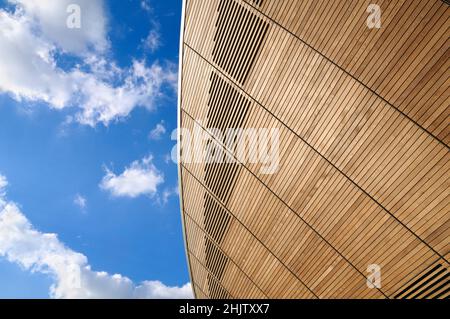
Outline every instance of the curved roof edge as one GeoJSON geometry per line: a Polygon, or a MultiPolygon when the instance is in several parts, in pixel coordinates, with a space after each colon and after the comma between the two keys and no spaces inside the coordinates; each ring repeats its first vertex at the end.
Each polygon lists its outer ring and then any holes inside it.
{"type": "Polygon", "coordinates": [[[192,277],[191,266],[189,255],[187,247],[187,241],[185,229],[183,202],[182,178],[181,171],[181,162],[180,151],[181,145],[180,140],[181,130],[181,114],[182,92],[183,59],[184,47],[185,16],[186,2],[188,0],[182,0],[182,6],[180,26],[179,54],[178,77],[178,86],[177,109],[177,129],[178,127],[177,136],[177,157],[179,193],[180,210],[180,214],[182,225],[183,238],[185,250],[187,264],[190,282],[192,291],[194,298],[196,298],[193,279],[192,277]]]}

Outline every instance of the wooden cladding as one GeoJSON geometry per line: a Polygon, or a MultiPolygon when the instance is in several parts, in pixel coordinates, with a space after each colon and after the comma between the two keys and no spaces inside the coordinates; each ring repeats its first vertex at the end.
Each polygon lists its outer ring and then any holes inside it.
{"type": "MultiPolygon", "coordinates": [[[[366,11],[370,2],[360,0],[355,2],[318,0],[314,1],[265,1],[262,12],[273,23],[271,29],[279,27],[291,34],[297,44],[293,45],[293,41],[277,42],[277,37],[268,37],[267,41],[276,53],[270,55],[275,62],[280,51],[287,50],[290,57],[287,61],[284,54],[280,56],[280,62],[272,69],[278,72],[285,68],[293,73],[309,61],[329,71],[331,63],[382,98],[392,107],[401,112],[446,145],[450,146],[449,106],[450,90],[447,72],[450,66],[450,31],[449,27],[450,15],[450,7],[441,0],[422,1],[418,0],[394,1],[380,2],[382,29],[369,29],[366,22],[369,15],[366,11]],[[297,57],[297,45],[303,43],[315,52],[314,57],[297,57]]],[[[279,80],[290,82],[296,78],[294,74],[284,77],[276,73],[279,80]]],[[[264,72],[259,74],[263,79],[273,76],[264,72]]],[[[318,76],[325,80],[329,76],[324,72],[318,76]]],[[[271,70],[271,63],[265,63],[266,70],[271,70]]]]}
{"type": "Polygon", "coordinates": [[[255,60],[266,35],[269,25],[268,23],[234,0],[220,0],[218,10],[219,14],[216,24],[216,33],[214,37],[215,44],[212,53],[213,61],[238,82],[244,84],[255,60]]]}
{"type": "Polygon", "coordinates": [[[448,299],[450,296],[450,274],[447,267],[440,263],[436,263],[427,269],[421,274],[413,282],[409,284],[393,298],[400,299],[448,299]]]}
{"type": "Polygon", "coordinates": [[[224,145],[224,141],[211,134],[210,129],[247,128],[276,128],[279,132],[279,167],[275,174],[262,174],[258,163],[241,163],[230,154],[235,163],[181,163],[185,227],[193,281],[197,297],[231,298],[449,298],[450,193],[450,123],[450,82],[447,75],[450,64],[450,8],[440,0],[386,1],[380,4],[382,11],[382,29],[369,29],[366,23],[368,2],[364,0],[347,1],[247,0],[187,0],[186,26],[184,32],[181,114],[181,126],[191,130],[200,127],[209,134],[208,146],[224,145]],[[381,288],[369,289],[366,284],[368,264],[381,266],[381,288]]]}

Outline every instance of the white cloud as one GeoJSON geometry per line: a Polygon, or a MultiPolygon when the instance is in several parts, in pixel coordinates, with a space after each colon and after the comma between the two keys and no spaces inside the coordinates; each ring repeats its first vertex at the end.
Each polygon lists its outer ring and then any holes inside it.
{"type": "Polygon", "coordinates": [[[47,42],[31,33],[32,25],[30,20],[26,17],[20,14],[10,14],[0,9],[0,91],[10,92],[16,99],[40,100],[46,102],[57,108],[62,108],[68,101],[70,97],[72,88],[70,82],[69,75],[56,68],[52,53],[54,49],[53,45],[47,42]]]}
{"type": "Polygon", "coordinates": [[[103,51],[108,48],[108,43],[106,34],[107,24],[103,0],[69,0],[47,1],[25,0],[8,0],[22,10],[27,20],[35,22],[39,32],[45,40],[52,43],[67,52],[81,54],[88,52],[91,47],[98,51],[103,51]],[[70,14],[66,9],[73,4],[80,6],[81,28],[67,28],[67,19],[70,14]]]}
{"type": "Polygon", "coordinates": [[[153,157],[149,156],[139,161],[134,161],[130,166],[126,168],[122,174],[117,175],[110,170],[106,168],[106,174],[103,178],[100,184],[101,188],[110,192],[114,197],[129,197],[134,198],[143,195],[155,196],[158,186],[164,182],[164,177],[162,173],[160,173],[152,163],[153,157]]]}
{"type": "Polygon", "coordinates": [[[151,130],[149,134],[149,138],[153,140],[157,140],[161,139],[162,135],[163,135],[166,133],[166,129],[164,125],[164,121],[162,121],[156,125],[154,129],[151,130]]]}
{"type": "Polygon", "coordinates": [[[19,101],[46,102],[51,108],[58,109],[72,107],[77,111],[74,117],[79,123],[94,126],[99,123],[106,125],[129,115],[133,109],[139,106],[154,110],[157,99],[163,96],[162,90],[166,86],[176,89],[177,72],[174,65],[169,63],[163,66],[156,61],[150,64],[143,60],[133,60],[129,68],[119,68],[114,62],[107,58],[108,54],[104,50],[108,43],[105,33],[105,14],[103,10],[103,2],[90,0],[78,1],[82,9],[83,25],[79,34],[65,26],[60,15],[67,15],[64,6],[74,1],[62,0],[57,2],[24,0],[9,0],[17,6],[13,13],[0,9],[0,93],[7,93],[19,101]],[[69,53],[81,62],[67,71],[59,66],[57,57],[69,53]]]}
{"type": "Polygon", "coordinates": [[[152,52],[154,52],[160,47],[161,43],[160,35],[158,31],[154,29],[152,30],[151,30],[146,38],[145,37],[144,44],[145,48],[149,49],[152,52]]]}
{"type": "Polygon", "coordinates": [[[114,86],[89,74],[76,70],[72,74],[75,83],[79,83],[81,94],[79,98],[82,111],[78,114],[77,119],[80,123],[94,126],[96,123],[101,122],[106,125],[112,121],[128,116],[133,109],[137,106],[143,106],[150,110],[155,108],[155,100],[162,95],[161,89],[164,84],[170,84],[172,87],[176,77],[175,73],[164,68],[156,62],[151,67],[147,67],[144,61],[134,61],[131,68],[122,72],[123,76],[122,85],[118,86],[114,86]]]}
{"type": "Polygon", "coordinates": [[[86,198],[79,194],[76,194],[74,198],[74,204],[83,210],[85,209],[87,205],[87,201],[86,198]]]}
{"type": "MultiPolygon", "coordinates": [[[[56,234],[43,233],[35,229],[16,204],[12,202],[8,202],[4,194],[0,198],[0,256],[4,257],[10,262],[18,264],[25,270],[47,274],[53,278],[54,282],[49,291],[50,297],[55,298],[192,298],[192,291],[189,283],[179,287],[169,287],[158,281],[146,281],[136,284],[128,278],[119,274],[112,275],[105,272],[100,272],[92,270],[85,255],[72,250],[61,242],[56,234]]],[[[2,176],[1,180],[2,190],[7,184],[6,179],[2,176]]]]}

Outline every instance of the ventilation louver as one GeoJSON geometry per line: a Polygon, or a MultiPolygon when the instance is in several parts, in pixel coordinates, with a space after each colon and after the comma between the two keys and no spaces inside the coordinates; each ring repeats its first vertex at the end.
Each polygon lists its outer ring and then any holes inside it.
{"type": "Polygon", "coordinates": [[[208,102],[207,124],[209,128],[217,128],[223,130],[227,128],[242,128],[250,105],[250,101],[230,84],[221,78],[216,72],[212,72],[210,79],[211,81],[210,90],[210,94],[208,102]]]}
{"type": "Polygon", "coordinates": [[[218,9],[219,14],[216,23],[216,32],[214,38],[214,46],[212,54],[213,61],[238,82],[244,84],[257,56],[266,35],[269,24],[234,0],[221,0],[218,9]]]}
{"type": "Polygon", "coordinates": [[[206,163],[204,169],[204,182],[213,195],[206,191],[204,197],[204,228],[209,237],[205,235],[205,251],[206,267],[215,278],[214,280],[207,279],[211,298],[229,298],[230,296],[220,284],[229,259],[218,247],[222,243],[230,225],[230,215],[226,210],[214,197],[214,196],[226,206],[231,196],[235,182],[238,178],[241,167],[224,149],[227,128],[244,128],[251,101],[213,71],[210,78],[210,84],[207,115],[206,120],[206,128],[220,131],[223,135],[223,140],[215,140],[211,137],[207,142],[209,147],[214,146],[210,149],[222,148],[221,161],[216,163],[206,163]]]}
{"type": "Polygon", "coordinates": [[[450,280],[449,276],[450,274],[447,268],[441,264],[438,263],[433,265],[421,273],[417,278],[410,283],[398,293],[396,294],[394,298],[399,299],[448,299],[450,295],[450,280]]]}
{"type": "MultiPolygon", "coordinates": [[[[224,80],[214,72],[211,75],[210,96],[208,102],[207,122],[206,127],[209,129],[218,129],[225,135],[227,128],[244,128],[245,122],[250,105],[250,101],[231,85],[224,80]]],[[[204,178],[206,186],[226,205],[229,199],[240,170],[239,164],[234,161],[227,152],[224,151],[221,163],[207,163],[204,170],[205,172],[204,178]]],[[[215,145],[213,147],[220,147],[219,142],[211,139],[206,143],[215,145]]],[[[225,145],[225,140],[220,141],[225,145]]]]}
{"type": "Polygon", "coordinates": [[[205,231],[220,245],[227,230],[230,222],[230,217],[226,210],[218,203],[217,203],[209,193],[205,193],[204,198],[204,223],[205,231]]]}
{"type": "Polygon", "coordinates": [[[229,258],[205,235],[205,242],[206,262],[206,266],[211,273],[219,280],[221,280],[227,263],[229,258]]]}
{"type": "Polygon", "coordinates": [[[208,285],[209,289],[209,297],[213,299],[231,299],[231,297],[227,291],[216,281],[210,273],[208,273],[207,278],[208,285]]]}

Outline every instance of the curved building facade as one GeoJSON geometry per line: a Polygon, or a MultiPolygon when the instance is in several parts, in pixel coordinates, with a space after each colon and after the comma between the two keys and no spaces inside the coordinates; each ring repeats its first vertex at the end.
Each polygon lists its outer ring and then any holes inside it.
{"type": "Polygon", "coordinates": [[[447,298],[450,294],[449,271],[450,245],[450,168],[449,77],[450,9],[447,3],[439,0],[421,1],[358,0],[352,1],[295,0],[185,0],[182,30],[179,110],[180,140],[180,197],[189,267],[196,298],[447,298]]]}

